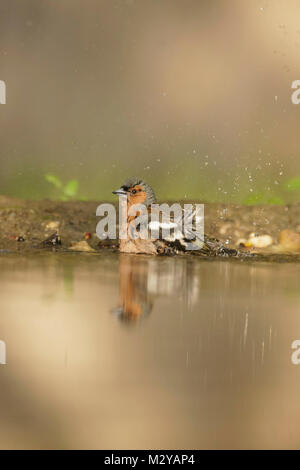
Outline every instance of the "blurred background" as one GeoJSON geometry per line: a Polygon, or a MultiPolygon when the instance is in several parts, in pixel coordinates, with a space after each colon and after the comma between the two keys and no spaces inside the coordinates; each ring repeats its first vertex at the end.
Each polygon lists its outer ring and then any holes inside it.
{"type": "Polygon", "coordinates": [[[0,79],[5,81],[7,89],[7,105],[0,105],[1,164],[0,193],[25,198],[70,198],[108,200],[113,198],[111,191],[130,175],[139,175],[155,187],[159,199],[197,198],[207,201],[280,204],[300,200],[300,160],[298,155],[300,107],[291,102],[292,82],[300,78],[299,54],[300,50],[300,3],[296,0],[217,1],[177,0],[91,0],[84,2],[77,0],[2,0],[0,6],[0,79]]]}

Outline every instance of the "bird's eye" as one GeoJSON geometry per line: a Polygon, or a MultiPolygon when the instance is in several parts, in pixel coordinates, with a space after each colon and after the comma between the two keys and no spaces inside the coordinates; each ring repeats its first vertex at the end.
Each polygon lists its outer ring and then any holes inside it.
{"type": "Polygon", "coordinates": [[[132,191],[132,194],[136,194],[136,190],[134,188],[132,191]]]}

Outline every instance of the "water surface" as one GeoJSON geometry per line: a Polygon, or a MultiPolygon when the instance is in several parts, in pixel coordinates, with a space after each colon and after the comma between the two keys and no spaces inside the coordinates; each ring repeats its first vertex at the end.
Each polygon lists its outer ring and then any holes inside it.
{"type": "MultiPolygon", "coordinates": [[[[192,257],[159,258],[105,253],[100,255],[48,253],[34,256],[0,255],[0,339],[6,345],[6,365],[0,365],[0,448],[300,448],[300,367],[291,363],[291,343],[300,337],[300,264],[252,263],[237,261],[210,261],[192,257]]],[[[3,346],[0,350],[3,360],[3,346]]]]}

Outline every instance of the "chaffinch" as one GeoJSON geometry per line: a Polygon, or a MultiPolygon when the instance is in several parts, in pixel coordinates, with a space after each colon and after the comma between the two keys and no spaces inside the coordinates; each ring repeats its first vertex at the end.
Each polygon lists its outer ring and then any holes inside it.
{"type": "MultiPolygon", "coordinates": [[[[169,223],[169,227],[172,231],[172,236],[164,238],[153,239],[151,236],[146,239],[142,237],[134,237],[137,232],[146,231],[149,233],[155,223],[151,221],[151,212],[156,201],[155,193],[151,187],[139,177],[133,177],[126,180],[120,188],[112,193],[121,197],[121,210],[124,210],[123,225],[120,229],[125,237],[120,237],[120,251],[125,253],[161,255],[163,254],[172,255],[181,253],[192,250],[203,256],[235,256],[239,253],[236,250],[225,247],[223,243],[216,239],[204,235],[200,237],[196,234],[193,240],[186,237],[178,227],[176,220],[169,223]],[[144,223],[139,210],[133,216],[129,210],[136,205],[143,205],[146,209],[148,217],[146,217],[144,223]],[[132,224],[139,216],[139,223],[132,230],[132,224]]],[[[158,223],[155,228],[165,228],[163,223],[158,223]]],[[[157,210],[156,206],[153,210],[157,210]]]]}

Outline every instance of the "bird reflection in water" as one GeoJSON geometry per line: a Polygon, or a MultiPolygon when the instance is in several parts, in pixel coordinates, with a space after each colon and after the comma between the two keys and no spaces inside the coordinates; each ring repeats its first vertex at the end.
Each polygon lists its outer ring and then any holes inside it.
{"type": "Polygon", "coordinates": [[[149,259],[125,254],[121,254],[119,264],[119,306],[113,311],[121,320],[129,322],[134,322],[139,319],[148,315],[152,311],[153,302],[151,298],[151,294],[148,289],[149,265],[149,259]]]}
{"type": "Polygon", "coordinates": [[[113,312],[122,320],[131,323],[146,317],[151,313],[156,297],[160,296],[164,297],[174,295],[176,299],[184,301],[186,307],[189,307],[197,298],[199,291],[198,281],[197,277],[191,275],[190,266],[185,258],[153,258],[149,256],[124,254],[120,254],[119,267],[119,305],[113,312]]]}

